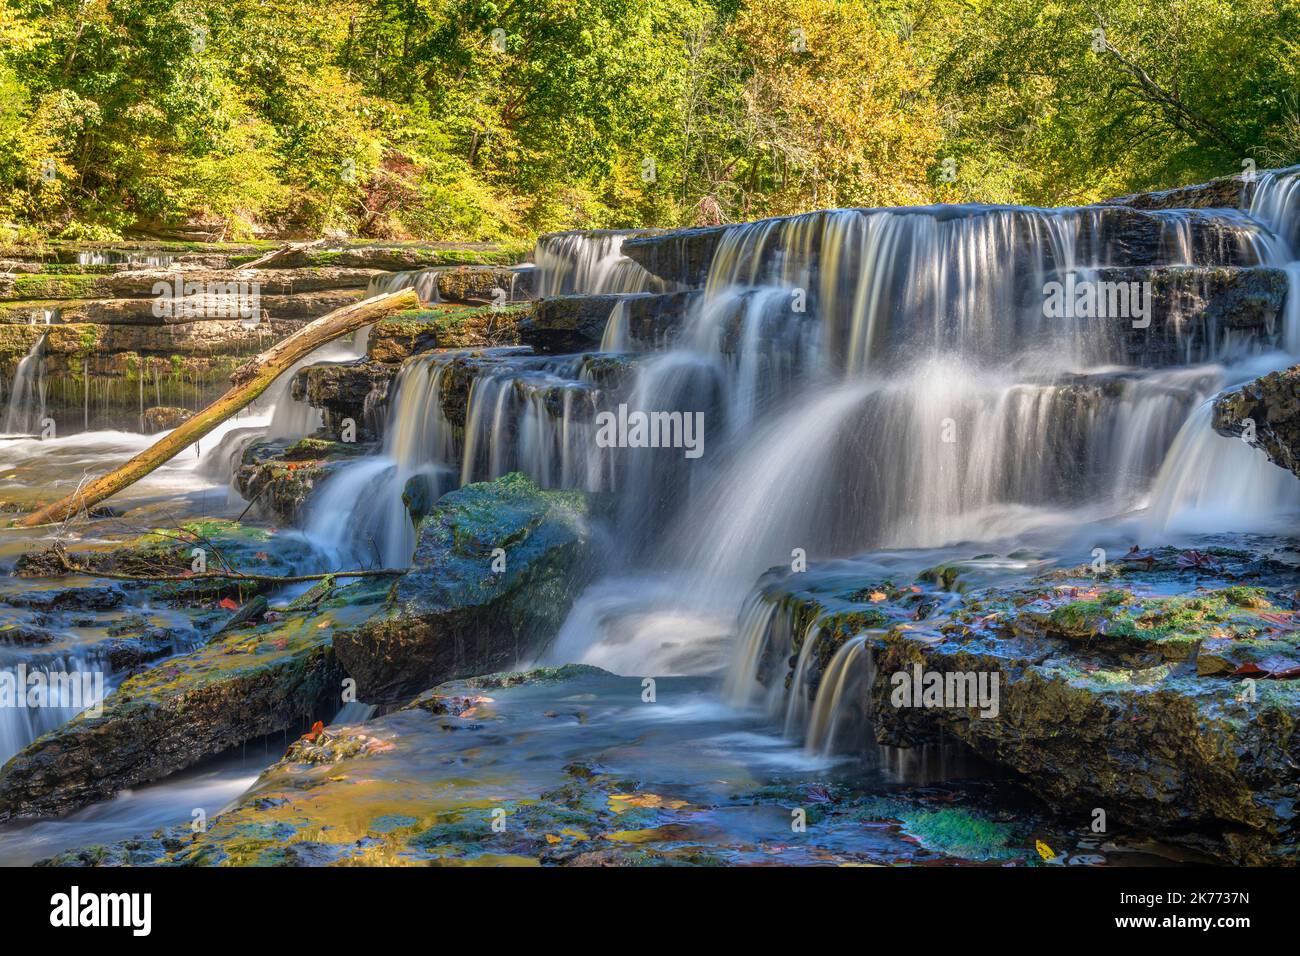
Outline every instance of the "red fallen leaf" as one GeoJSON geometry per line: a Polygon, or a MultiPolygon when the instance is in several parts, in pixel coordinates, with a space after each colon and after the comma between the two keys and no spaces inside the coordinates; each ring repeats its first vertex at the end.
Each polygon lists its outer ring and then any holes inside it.
{"type": "Polygon", "coordinates": [[[323,721],[317,720],[312,726],[310,732],[304,735],[302,739],[309,741],[314,741],[324,730],[324,726],[323,721]]]}
{"type": "Polygon", "coordinates": [[[1177,561],[1178,567],[1183,569],[1216,570],[1222,569],[1219,563],[1212,555],[1195,550],[1190,550],[1181,554],[1177,561]]]}
{"type": "Polygon", "coordinates": [[[1121,563],[1134,564],[1143,563],[1147,565],[1148,569],[1155,563],[1155,558],[1152,552],[1143,550],[1135,545],[1120,559],[1121,563]]]}
{"type": "Polygon", "coordinates": [[[288,642],[287,638],[279,638],[272,642],[272,645],[279,650],[283,650],[287,648],[288,642]]]}
{"type": "Polygon", "coordinates": [[[825,787],[815,785],[810,787],[807,792],[809,799],[815,802],[820,803],[829,802],[831,799],[829,792],[825,787]]]}
{"type": "Polygon", "coordinates": [[[227,610],[234,611],[240,607],[233,599],[227,597],[222,599],[219,603],[221,607],[227,610]]]}
{"type": "Polygon", "coordinates": [[[1300,663],[1290,658],[1280,655],[1272,655],[1259,661],[1259,666],[1265,670],[1270,676],[1277,678],[1289,677],[1300,670],[1300,663]]]}
{"type": "Polygon", "coordinates": [[[265,561],[269,560],[269,554],[263,551],[259,551],[254,554],[255,558],[260,560],[265,561]]]}
{"type": "Polygon", "coordinates": [[[1267,672],[1255,663],[1251,662],[1240,665],[1231,675],[1236,676],[1254,674],[1263,674],[1267,672]]]}

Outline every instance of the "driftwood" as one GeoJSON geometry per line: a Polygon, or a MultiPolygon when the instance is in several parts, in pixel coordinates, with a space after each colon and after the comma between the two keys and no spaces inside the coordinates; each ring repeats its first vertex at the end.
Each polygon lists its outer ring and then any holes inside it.
{"type": "Polygon", "coordinates": [[[334,311],[308,324],[249,361],[232,374],[232,386],[226,393],[154,444],[108,474],[88,481],[71,494],[17,520],[17,525],[27,527],[61,521],[108,498],[149,474],[253,401],[282,373],[321,345],[403,310],[418,307],[420,301],[412,288],[373,297],[334,311]]]}
{"type": "Polygon", "coordinates": [[[271,252],[238,267],[241,270],[261,268],[272,265],[305,250],[323,245],[326,240],[320,239],[307,242],[288,243],[271,252]]]}

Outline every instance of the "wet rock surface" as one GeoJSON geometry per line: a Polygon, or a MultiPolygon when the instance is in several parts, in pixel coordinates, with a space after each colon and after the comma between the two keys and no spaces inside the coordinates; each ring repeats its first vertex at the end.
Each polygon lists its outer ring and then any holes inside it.
{"type": "Polygon", "coordinates": [[[752,754],[738,755],[712,744],[753,726],[752,717],[699,717],[682,736],[655,708],[697,707],[710,693],[708,680],[662,678],[656,703],[643,703],[641,681],[577,664],[558,668],[492,675],[440,685],[386,716],[360,724],[328,727],[304,736],[230,809],[197,835],[179,827],[115,844],[68,851],[43,864],[66,866],[414,865],[607,866],[656,865],[1039,865],[1045,860],[1037,845],[1052,847],[1052,862],[1093,865],[1136,855],[1109,841],[1092,840],[1063,830],[1033,805],[997,803],[990,788],[977,785],[916,788],[849,783],[847,774],[788,771],[781,783],[765,783],[752,754]]]}
{"type": "Polygon", "coordinates": [[[759,683],[813,695],[839,651],[860,635],[870,653],[868,704],[840,715],[868,731],[874,743],[914,747],[944,739],[958,739],[985,760],[1014,772],[1020,785],[1062,811],[1104,808],[1108,816],[1237,864],[1295,862],[1298,838],[1293,809],[1300,783],[1293,769],[1300,750],[1300,617],[1294,564],[1228,548],[1187,552],[1166,548],[1132,552],[1099,573],[1087,567],[1050,573],[1023,587],[964,590],[962,562],[935,570],[917,582],[867,581],[831,572],[813,584],[782,573],[766,583],[764,600],[775,605],[773,634],[790,633],[789,645],[777,639],[765,647],[756,674],[759,683]],[[996,705],[979,696],[968,675],[999,682],[996,705]]]}
{"type": "Polygon", "coordinates": [[[385,612],[352,631],[336,635],[335,646],[340,662],[357,682],[359,698],[373,703],[394,702],[444,680],[497,669],[536,651],[556,632],[584,579],[590,543],[585,496],[580,493],[542,491],[525,476],[515,473],[494,481],[468,485],[443,496],[420,524],[418,542],[411,569],[398,581],[385,612]]]}
{"type": "MultiPolygon", "coordinates": [[[[338,706],[343,674],[329,647],[333,632],[367,615],[385,594],[386,583],[362,582],[344,587],[309,608],[282,610],[224,634],[197,650],[171,658],[124,681],[99,707],[84,712],[62,727],[35,740],[0,769],[0,817],[56,815],[104,799],[125,788],[163,777],[244,742],[278,731],[302,729],[314,720],[327,719],[338,706]]],[[[124,645],[119,654],[145,649],[124,645]]]]}
{"type": "Polygon", "coordinates": [[[235,486],[258,514],[290,525],[301,524],[304,508],[314,490],[332,474],[352,460],[373,450],[372,443],[342,442],[319,438],[305,438],[294,441],[255,441],[246,448],[234,477],[235,486]]]}
{"type": "Polygon", "coordinates": [[[1273,372],[1245,385],[1221,394],[1214,402],[1213,426],[1219,433],[1230,437],[1243,438],[1263,451],[1272,462],[1300,476],[1300,365],[1273,372]]]}

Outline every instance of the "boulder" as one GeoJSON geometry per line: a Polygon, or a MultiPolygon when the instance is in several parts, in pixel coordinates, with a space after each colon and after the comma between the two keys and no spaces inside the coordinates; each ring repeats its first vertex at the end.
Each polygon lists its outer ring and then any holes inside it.
{"type": "Polygon", "coordinates": [[[1253,432],[1251,443],[1263,450],[1270,460],[1300,477],[1300,366],[1273,372],[1238,388],[1223,393],[1214,401],[1213,426],[1217,432],[1229,437],[1239,437],[1253,432]]]}
{"type": "Polygon", "coordinates": [[[155,406],[145,410],[142,415],[143,431],[147,434],[152,434],[173,429],[191,418],[195,412],[188,409],[163,406],[155,406]]]}
{"type": "Polygon", "coordinates": [[[445,680],[487,672],[539,651],[558,629],[587,574],[591,541],[585,497],[579,492],[542,491],[525,475],[514,473],[493,481],[468,485],[443,496],[421,522],[412,567],[398,582],[383,614],[335,638],[336,654],[349,675],[356,679],[359,698],[370,703],[393,703],[445,680]]]}
{"type": "Polygon", "coordinates": [[[327,478],[350,460],[374,450],[373,444],[355,442],[347,443],[311,437],[293,441],[254,441],[243,450],[240,465],[234,474],[234,484],[239,493],[251,503],[258,514],[291,526],[301,524],[305,506],[315,489],[327,478]]]}
{"type": "Polygon", "coordinates": [[[1300,753],[1300,628],[1292,567],[1281,562],[1238,551],[1185,552],[1169,548],[1129,554],[1097,574],[1088,567],[1062,570],[1014,588],[964,587],[961,562],[908,583],[828,575],[771,572],[760,587],[760,601],[773,609],[752,671],[759,685],[815,694],[838,652],[853,637],[864,639],[866,691],[851,715],[868,734],[862,745],[918,746],[953,740],[1015,774],[1018,782],[1059,811],[1082,819],[1099,806],[1114,825],[1142,829],[1158,840],[1181,843],[1238,864],[1295,862],[1300,848],[1294,810],[1300,787],[1294,768],[1300,753]],[[998,689],[991,708],[971,697],[924,696],[934,674],[939,688],[965,683],[973,675],[998,689]]]}
{"type": "Polygon", "coordinates": [[[484,348],[493,345],[509,345],[518,342],[517,328],[521,320],[529,314],[531,305],[519,304],[499,308],[491,306],[475,307],[448,305],[398,314],[373,326],[369,340],[368,357],[377,362],[400,363],[413,354],[438,349],[484,348]]]}
{"type": "Polygon", "coordinates": [[[292,397],[323,411],[324,428],[334,438],[340,438],[345,421],[350,420],[355,424],[355,440],[372,441],[380,437],[380,423],[375,420],[374,407],[385,401],[389,387],[398,370],[396,365],[361,360],[341,363],[321,363],[300,369],[291,383],[292,397]]]}
{"type": "Polygon", "coordinates": [[[438,273],[437,288],[439,299],[446,302],[475,302],[480,303],[509,302],[527,298],[532,292],[531,271],[505,268],[482,268],[462,267],[438,273]]]}

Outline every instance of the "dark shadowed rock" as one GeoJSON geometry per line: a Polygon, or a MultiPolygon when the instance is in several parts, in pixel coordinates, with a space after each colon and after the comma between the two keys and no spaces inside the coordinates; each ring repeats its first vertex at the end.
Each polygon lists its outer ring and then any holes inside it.
{"type": "Polygon", "coordinates": [[[647,345],[658,342],[678,329],[684,321],[689,307],[696,293],[688,292],[652,293],[554,296],[540,299],[534,304],[532,313],[519,323],[519,340],[541,353],[562,354],[597,350],[600,346],[606,325],[615,307],[622,300],[629,338],[635,343],[647,345]]]}
{"type": "Polygon", "coordinates": [[[1224,393],[1214,403],[1213,426],[1218,433],[1231,437],[1242,437],[1249,429],[1254,433],[1253,444],[1262,449],[1272,462],[1300,476],[1300,365],[1273,372],[1238,388],[1224,393]]]}

